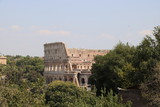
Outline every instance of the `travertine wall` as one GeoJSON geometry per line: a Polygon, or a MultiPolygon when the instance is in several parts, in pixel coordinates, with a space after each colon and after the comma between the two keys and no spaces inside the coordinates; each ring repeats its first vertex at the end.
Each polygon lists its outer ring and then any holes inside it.
{"type": "Polygon", "coordinates": [[[0,64],[5,64],[6,66],[7,62],[6,57],[2,56],[0,56],[0,64]]]}
{"type": "Polygon", "coordinates": [[[70,57],[70,61],[72,64],[72,69],[85,70],[90,70],[92,66],[92,65],[94,62],[94,57],[98,55],[104,55],[108,53],[110,51],[108,50],[99,50],[83,49],[77,49],[73,48],[75,49],[67,49],[68,56],[70,57]]]}
{"type": "Polygon", "coordinates": [[[81,59],[82,60],[89,61],[93,61],[94,57],[98,55],[104,55],[110,51],[108,50],[98,50],[84,49],[78,49],[72,48],[74,49],[67,49],[68,53],[69,56],[74,58],[78,58],[77,57],[81,59]]]}
{"type": "Polygon", "coordinates": [[[55,42],[57,43],[53,43],[45,44],[44,47],[45,47],[44,50],[45,56],[45,60],[49,60],[56,61],[57,62],[58,60],[58,62],[63,61],[66,59],[67,59],[67,52],[65,46],[65,44],[61,42],[55,42]]]}
{"type": "Polygon", "coordinates": [[[45,71],[68,71],[70,70],[69,66],[70,66],[68,62],[68,60],[66,48],[64,43],[60,42],[55,42],[57,43],[53,43],[45,44],[44,46],[44,50],[45,56],[44,54],[45,58],[45,71]]]}
{"type": "Polygon", "coordinates": [[[44,44],[44,52],[45,66],[44,75],[46,78],[47,83],[48,83],[55,80],[70,81],[74,82],[77,85],[83,86],[87,86],[88,82],[88,79],[91,74],[91,72],[90,70],[94,61],[94,57],[97,55],[104,55],[108,53],[110,51],[106,50],[100,50],[82,49],[70,49],[66,48],[65,44],[61,42],[56,42],[54,43],[50,43],[44,44]]]}

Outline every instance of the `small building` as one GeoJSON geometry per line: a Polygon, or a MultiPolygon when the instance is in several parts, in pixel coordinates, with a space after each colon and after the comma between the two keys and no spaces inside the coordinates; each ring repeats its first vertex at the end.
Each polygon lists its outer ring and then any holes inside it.
{"type": "Polygon", "coordinates": [[[65,44],[61,42],[57,42],[53,43],[50,43],[44,44],[44,58],[45,64],[44,75],[46,78],[46,82],[49,83],[55,80],[70,81],[76,84],[77,86],[86,87],[88,86],[88,78],[90,77],[91,73],[92,64],[94,63],[94,57],[98,55],[104,55],[108,53],[110,51],[108,50],[102,50],[84,49],[73,49],[67,48],[65,44]]]}
{"type": "Polygon", "coordinates": [[[7,60],[6,57],[2,56],[0,56],[0,64],[2,64],[6,65],[7,64],[7,60]]]}

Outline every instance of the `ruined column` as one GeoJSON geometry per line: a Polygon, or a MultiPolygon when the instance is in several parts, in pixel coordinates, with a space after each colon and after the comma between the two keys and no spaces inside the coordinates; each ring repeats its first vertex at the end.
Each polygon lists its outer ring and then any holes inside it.
{"type": "Polygon", "coordinates": [[[61,71],[62,67],[61,69],[61,64],[59,64],[59,71],[61,71]]]}
{"type": "Polygon", "coordinates": [[[62,71],[65,71],[65,64],[62,64],[62,71]]]}
{"type": "Polygon", "coordinates": [[[55,65],[55,71],[57,71],[57,65],[55,65]]]}
{"type": "Polygon", "coordinates": [[[85,86],[89,85],[88,84],[88,78],[89,77],[85,76],[85,86]]]}
{"type": "Polygon", "coordinates": [[[73,83],[77,85],[78,86],[79,86],[79,82],[77,76],[77,74],[74,74],[73,77],[73,83]]]}

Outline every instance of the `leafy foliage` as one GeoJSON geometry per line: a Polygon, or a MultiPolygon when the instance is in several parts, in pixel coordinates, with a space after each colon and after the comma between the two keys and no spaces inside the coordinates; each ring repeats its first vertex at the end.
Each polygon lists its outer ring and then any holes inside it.
{"type": "Polygon", "coordinates": [[[43,75],[43,59],[36,57],[32,57],[26,56],[28,57],[16,56],[7,56],[8,64],[6,65],[0,65],[0,106],[5,107],[76,107],[94,107],[92,106],[99,107],[110,107],[109,105],[113,103],[113,105],[117,105],[117,107],[119,107],[119,105],[126,107],[130,106],[129,102],[128,104],[123,104],[121,100],[119,100],[118,96],[115,96],[111,95],[112,99],[110,101],[109,98],[103,97],[96,97],[96,95],[95,94],[82,89],[69,82],[56,81],[48,85],[45,83],[42,73],[43,75]]]}
{"type": "Polygon", "coordinates": [[[107,91],[111,89],[116,93],[116,89],[119,87],[125,88],[130,87],[137,86],[141,85],[141,90],[145,98],[150,101],[150,104],[155,105],[159,105],[159,95],[157,89],[159,90],[159,70],[155,69],[160,62],[160,25],[153,30],[153,37],[150,36],[146,36],[142,42],[136,47],[130,46],[128,44],[124,44],[120,43],[108,54],[104,56],[97,56],[95,59],[95,63],[93,66],[92,71],[92,75],[90,78],[90,83],[95,85],[97,89],[97,95],[101,95],[101,91],[102,89],[107,91]]]}
{"type": "MultiPolygon", "coordinates": [[[[144,59],[140,61],[136,61],[141,65],[144,65],[141,67],[139,67],[139,74],[136,74],[141,77],[142,77],[143,81],[143,83],[141,85],[142,95],[148,100],[150,105],[157,107],[160,105],[160,96],[159,92],[160,86],[160,54],[160,26],[154,28],[156,29],[153,32],[154,39],[149,38],[151,39],[146,40],[146,43],[141,42],[146,46],[141,47],[141,50],[145,50],[144,52],[148,52],[147,54],[148,56],[144,59]],[[149,46],[148,44],[149,41],[149,46]]],[[[143,54],[144,54],[143,51],[140,53],[143,54]]],[[[139,57],[142,57],[140,54],[139,57]]]]}
{"type": "Polygon", "coordinates": [[[15,56],[9,56],[7,57],[8,63],[7,65],[0,65],[0,77],[1,75],[0,86],[1,91],[0,94],[0,103],[2,107],[5,106],[13,107],[14,106],[18,107],[39,106],[44,106],[44,84],[45,82],[43,77],[40,71],[44,68],[41,67],[45,65],[43,65],[43,60],[37,57],[29,57],[29,55],[26,59],[26,57],[19,56],[13,57],[15,56]],[[26,71],[26,66],[28,66],[30,64],[32,67],[33,68],[28,71],[26,71]],[[29,62],[24,64],[22,63],[20,64],[22,65],[16,64],[20,62],[29,62]],[[38,61],[35,61],[36,60],[38,61]]]}
{"type": "Polygon", "coordinates": [[[101,94],[101,90],[105,88],[106,90],[106,91],[111,89],[115,92],[117,91],[117,87],[128,87],[132,85],[132,76],[131,76],[135,70],[135,69],[132,64],[133,60],[133,56],[135,51],[135,48],[130,46],[127,43],[126,45],[121,43],[119,43],[115,48],[114,50],[113,50],[109,53],[104,56],[97,56],[95,59],[96,64],[93,64],[92,69],[92,75],[90,79],[90,82],[91,80],[93,85],[94,83],[97,89],[97,95],[99,95],[101,94]]]}
{"type": "Polygon", "coordinates": [[[160,86],[160,62],[159,65],[158,63],[152,72],[153,72],[153,75],[151,75],[150,79],[147,81],[141,84],[141,88],[143,97],[144,97],[149,100],[150,105],[155,106],[159,107],[158,106],[160,105],[160,92],[159,94],[160,86]]]}
{"type": "Polygon", "coordinates": [[[95,94],[92,93],[85,90],[83,90],[80,88],[79,88],[72,83],[69,82],[55,81],[51,83],[50,83],[47,88],[45,97],[46,99],[46,104],[50,106],[51,107],[85,107],[129,107],[132,105],[128,102],[127,104],[122,103],[122,101],[117,95],[113,95],[113,93],[112,91],[108,93],[108,94],[105,98],[103,95],[99,97],[96,97],[95,94]]]}

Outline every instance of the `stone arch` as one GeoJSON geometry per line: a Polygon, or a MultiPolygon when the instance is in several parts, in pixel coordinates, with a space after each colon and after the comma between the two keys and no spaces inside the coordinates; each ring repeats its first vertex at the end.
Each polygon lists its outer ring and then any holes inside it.
{"type": "Polygon", "coordinates": [[[73,78],[70,78],[69,81],[73,82],[73,78]]]}
{"type": "Polygon", "coordinates": [[[64,81],[67,81],[67,77],[64,77],[64,81]]]}
{"type": "Polygon", "coordinates": [[[82,74],[78,73],[77,76],[79,82],[80,84],[80,75],[82,74]]]}
{"type": "Polygon", "coordinates": [[[72,67],[73,71],[75,69],[77,69],[77,65],[73,64],[72,67]]]}
{"type": "Polygon", "coordinates": [[[85,84],[85,79],[83,78],[81,78],[81,83],[84,84],[85,84]]]}

